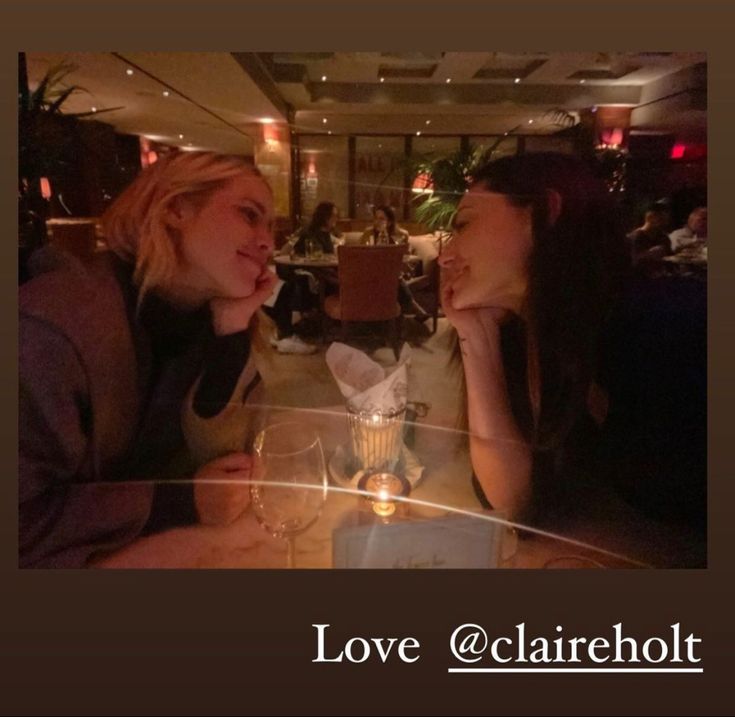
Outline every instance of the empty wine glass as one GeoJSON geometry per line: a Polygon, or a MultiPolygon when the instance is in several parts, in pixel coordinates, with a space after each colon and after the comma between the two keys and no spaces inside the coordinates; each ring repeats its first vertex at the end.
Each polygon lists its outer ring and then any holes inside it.
{"type": "Polygon", "coordinates": [[[273,536],[286,539],[288,548],[287,557],[287,567],[294,568],[295,550],[295,536],[307,530],[319,517],[327,496],[327,478],[323,451],[318,434],[312,429],[300,423],[278,423],[267,427],[257,435],[254,445],[254,457],[251,494],[254,512],[261,525],[273,536]]]}

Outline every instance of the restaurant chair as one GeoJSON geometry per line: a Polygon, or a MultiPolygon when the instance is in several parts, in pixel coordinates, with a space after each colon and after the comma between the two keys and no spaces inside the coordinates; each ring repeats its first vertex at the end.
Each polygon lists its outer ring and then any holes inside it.
{"type": "Polygon", "coordinates": [[[438,325],[438,320],[440,305],[439,278],[439,269],[438,262],[434,259],[429,268],[428,273],[409,279],[406,283],[414,299],[423,310],[431,316],[432,322],[432,334],[436,333],[438,325]]]}
{"type": "Polygon", "coordinates": [[[432,235],[416,236],[409,240],[413,251],[422,259],[422,272],[419,276],[408,279],[406,283],[414,299],[424,311],[432,317],[432,334],[436,333],[441,306],[440,293],[440,270],[438,259],[442,251],[443,246],[449,235],[448,233],[440,232],[432,235]]]}
{"type": "Polygon", "coordinates": [[[325,315],[341,323],[341,339],[346,342],[348,331],[352,324],[359,322],[381,322],[384,339],[392,347],[397,360],[399,356],[401,333],[401,308],[398,302],[398,290],[405,248],[399,245],[383,246],[338,246],[338,266],[339,294],[325,297],[324,308],[325,315]]]}

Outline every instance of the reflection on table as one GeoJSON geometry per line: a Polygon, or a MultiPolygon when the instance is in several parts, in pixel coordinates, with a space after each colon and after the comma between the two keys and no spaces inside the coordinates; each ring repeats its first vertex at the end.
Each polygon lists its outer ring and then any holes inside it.
{"type": "MultiPolygon", "coordinates": [[[[387,516],[375,509],[380,497],[359,488],[359,474],[349,475],[350,438],[345,410],[339,406],[333,410],[264,409],[257,418],[261,426],[293,420],[307,423],[320,435],[329,474],[329,490],[318,521],[296,539],[295,568],[368,567],[438,568],[447,567],[579,568],[664,566],[676,562],[680,553],[691,549],[687,536],[669,534],[666,529],[617,504],[609,495],[584,496],[589,505],[580,505],[574,520],[541,526],[508,524],[501,515],[483,511],[472,486],[465,432],[421,424],[407,425],[406,440],[411,445],[403,447],[411,456],[395,469],[413,483],[409,497],[397,499],[387,516]],[[471,564],[467,565],[466,551],[471,551],[471,564]]],[[[199,568],[282,568],[286,566],[286,543],[268,534],[258,522],[251,506],[232,524],[225,526],[191,525],[144,537],[120,550],[97,561],[97,567],[199,568]]]]}

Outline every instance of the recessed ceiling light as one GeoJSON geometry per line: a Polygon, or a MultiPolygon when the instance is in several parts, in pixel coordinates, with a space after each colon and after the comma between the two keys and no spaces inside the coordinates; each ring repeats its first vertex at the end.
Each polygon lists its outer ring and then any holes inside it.
{"type": "Polygon", "coordinates": [[[425,123],[426,125],[430,125],[431,124],[431,120],[429,119],[427,119],[425,123]]]}
{"type": "Polygon", "coordinates": [[[521,82],[521,79],[517,77],[514,79],[514,83],[517,84],[521,82]]]}
{"type": "Polygon", "coordinates": [[[322,123],[325,124],[327,123],[327,119],[326,117],[322,119],[322,123]]]}
{"type": "Polygon", "coordinates": [[[179,134],[178,137],[179,135],[179,139],[183,139],[184,138],[184,134],[179,134]]]}
{"type": "Polygon", "coordinates": [[[327,76],[325,75],[324,74],[321,78],[321,81],[324,82],[327,80],[327,76]]]}
{"type": "Polygon", "coordinates": [[[97,112],[97,108],[93,106],[92,108],[91,106],[91,110],[94,114],[95,113],[97,112]]]}
{"type": "Polygon", "coordinates": [[[417,131],[416,134],[418,136],[420,136],[421,135],[421,131],[417,131]]]}
{"type": "Polygon", "coordinates": [[[586,80],[584,79],[580,79],[579,84],[585,84],[586,82],[586,80]]]}
{"type": "Polygon", "coordinates": [[[509,134],[510,133],[506,131],[505,133],[504,131],[504,136],[508,136],[509,134]]]}
{"type": "Polygon", "coordinates": [[[380,77],[380,82],[383,83],[385,82],[385,78],[384,77],[380,77]]]}
{"type": "Polygon", "coordinates": [[[127,69],[126,70],[126,74],[129,76],[133,75],[134,73],[133,69],[129,68],[127,69]]]}
{"type": "Polygon", "coordinates": [[[164,89],[163,93],[162,93],[164,97],[168,97],[169,95],[169,91],[165,90],[164,89]]]}
{"type": "Polygon", "coordinates": [[[534,120],[533,119],[529,119],[528,122],[528,124],[533,124],[534,122],[534,120]]]}
{"type": "Polygon", "coordinates": [[[447,78],[446,81],[446,83],[451,83],[452,79],[451,78],[447,78]]]}
{"type": "Polygon", "coordinates": [[[332,131],[330,129],[328,132],[328,135],[332,135],[332,131]]]}

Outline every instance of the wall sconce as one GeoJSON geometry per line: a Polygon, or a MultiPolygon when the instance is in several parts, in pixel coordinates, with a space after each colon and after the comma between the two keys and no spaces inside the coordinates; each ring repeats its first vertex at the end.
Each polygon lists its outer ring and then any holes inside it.
{"type": "Polygon", "coordinates": [[[50,182],[47,177],[41,177],[40,182],[40,188],[42,197],[46,200],[50,200],[52,196],[52,191],[50,182]]]}
{"type": "Polygon", "coordinates": [[[425,173],[418,174],[412,183],[412,192],[418,194],[431,194],[433,191],[433,182],[429,174],[425,173]]]}

